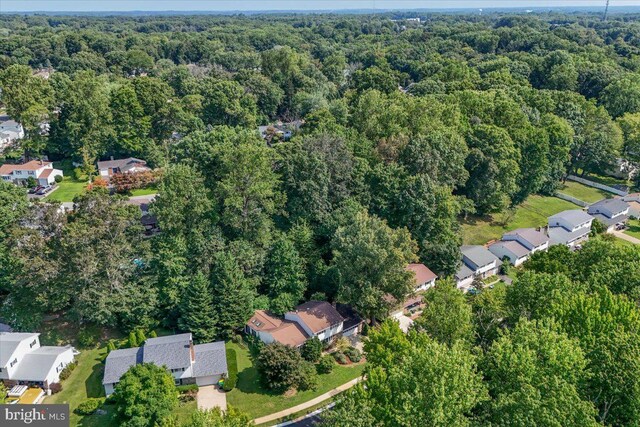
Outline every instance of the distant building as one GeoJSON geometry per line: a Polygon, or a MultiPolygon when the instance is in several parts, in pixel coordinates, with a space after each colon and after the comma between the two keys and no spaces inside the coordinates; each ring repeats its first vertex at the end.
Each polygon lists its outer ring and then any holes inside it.
{"type": "Polygon", "coordinates": [[[97,162],[97,166],[100,176],[107,181],[115,174],[122,173],[134,173],[148,171],[152,170],[145,165],[147,165],[146,161],[137,158],[113,159],[113,156],[110,160],[97,162]]]}
{"type": "MultiPolygon", "coordinates": [[[[345,329],[345,319],[336,308],[326,301],[310,301],[300,305],[293,311],[287,312],[283,318],[274,315],[264,310],[257,310],[245,326],[246,333],[257,337],[265,343],[277,342],[294,347],[300,347],[310,338],[316,337],[326,343],[332,341],[335,337],[357,335],[361,321],[357,316],[349,315],[348,329],[345,329]]],[[[342,312],[347,313],[354,313],[343,307],[342,312]]]]}
{"type": "Polygon", "coordinates": [[[60,382],[60,374],[65,367],[74,360],[74,349],[70,346],[63,347],[59,346],[40,346],[39,333],[29,333],[1,332],[0,337],[0,380],[6,380],[25,385],[35,385],[47,389],[53,384],[60,382]]]}
{"type": "Polygon", "coordinates": [[[548,234],[552,245],[559,244],[564,244],[571,248],[583,241],[588,240],[591,227],[594,218],[586,212],[578,209],[567,210],[554,215],[548,218],[548,234]]]}
{"type": "Polygon", "coordinates": [[[525,262],[533,253],[540,251],[545,251],[549,248],[550,241],[549,237],[544,233],[533,228],[522,228],[504,234],[501,240],[488,246],[489,251],[502,260],[506,259],[511,265],[518,266],[525,262]]]}
{"type": "Polygon", "coordinates": [[[594,218],[605,224],[608,232],[614,231],[617,227],[625,224],[629,218],[630,205],[622,199],[615,198],[613,199],[604,199],[593,204],[588,207],[588,213],[594,218]]]}
{"type": "Polygon", "coordinates": [[[631,217],[640,218],[640,192],[636,193],[632,193],[622,197],[622,200],[629,204],[629,216],[631,217]]]}
{"type": "Polygon", "coordinates": [[[107,396],[112,394],[121,378],[131,367],[141,363],[152,363],[158,366],[163,366],[170,371],[177,385],[188,384],[195,384],[202,386],[215,384],[228,374],[227,367],[225,343],[221,341],[210,343],[194,345],[191,333],[181,334],[147,339],[143,345],[138,347],[111,351],[106,360],[103,381],[103,385],[107,396]]]}
{"type": "Polygon", "coordinates": [[[299,131],[304,122],[305,121],[300,120],[284,123],[283,122],[279,122],[266,126],[259,126],[258,131],[261,137],[270,143],[275,139],[276,140],[288,141],[295,133],[299,131]]]}
{"type": "Polygon", "coordinates": [[[485,247],[477,245],[470,246],[461,246],[462,260],[461,266],[455,276],[457,288],[468,291],[473,283],[477,279],[483,279],[498,274],[500,267],[502,264],[501,260],[485,247]]]}
{"type": "Polygon", "coordinates": [[[0,151],[5,147],[13,143],[18,140],[22,139],[25,135],[24,130],[21,124],[12,119],[8,116],[4,115],[5,116],[0,116],[0,151]]]}
{"type": "Polygon", "coordinates": [[[53,168],[53,163],[34,160],[23,164],[16,165],[14,164],[5,164],[0,167],[0,177],[2,180],[12,182],[18,185],[27,185],[27,182],[30,177],[35,178],[37,185],[44,186],[55,184],[55,176],[63,176],[62,170],[53,168]]]}

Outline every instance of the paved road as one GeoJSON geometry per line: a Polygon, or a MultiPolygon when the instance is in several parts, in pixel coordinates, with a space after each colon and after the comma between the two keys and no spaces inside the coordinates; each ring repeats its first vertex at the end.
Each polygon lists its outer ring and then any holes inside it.
{"type": "Polygon", "coordinates": [[[356,385],[360,381],[359,377],[332,390],[306,402],[279,412],[258,418],[253,420],[256,425],[267,423],[276,420],[280,419],[299,412],[311,407],[319,404],[344,391],[356,385]]]}
{"type": "Polygon", "coordinates": [[[640,245],[640,239],[638,239],[632,236],[626,234],[620,231],[613,231],[612,233],[617,237],[635,244],[640,245]]]}

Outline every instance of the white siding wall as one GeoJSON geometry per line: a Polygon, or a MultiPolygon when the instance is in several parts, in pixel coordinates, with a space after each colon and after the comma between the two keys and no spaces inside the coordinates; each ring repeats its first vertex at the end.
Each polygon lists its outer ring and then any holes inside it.
{"type": "Polygon", "coordinates": [[[74,357],[72,348],[69,348],[68,350],[58,356],[55,362],[46,377],[46,380],[49,385],[52,383],[56,383],[60,381],[60,373],[62,369],[57,370],[56,368],[62,364],[62,368],[66,367],[70,363],[73,361],[74,357]]]}
{"type": "Polygon", "coordinates": [[[25,355],[31,351],[36,349],[40,347],[39,337],[35,335],[31,338],[29,338],[22,341],[19,344],[5,367],[2,367],[2,373],[0,373],[0,379],[8,379],[12,378],[13,374],[18,368],[18,366],[25,355]],[[17,359],[17,363],[12,367],[10,363],[17,359]],[[31,348],[30,345],[34,340],[37,342],[31,348]]]}

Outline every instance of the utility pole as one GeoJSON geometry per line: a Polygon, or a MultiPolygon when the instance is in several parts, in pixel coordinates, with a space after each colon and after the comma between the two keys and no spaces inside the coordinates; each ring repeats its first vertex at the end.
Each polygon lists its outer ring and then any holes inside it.
{"type": "Polygon", "coordinates": [[[610,0],[606,0],[606,5],[603,17],[603,21],[606,21],[607,17],[607,16],[609,5],[610,0]]]}

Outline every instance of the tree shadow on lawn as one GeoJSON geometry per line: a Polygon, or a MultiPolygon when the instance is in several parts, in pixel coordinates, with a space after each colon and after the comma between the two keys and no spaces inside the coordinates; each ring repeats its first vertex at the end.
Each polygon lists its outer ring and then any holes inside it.
{"type": "Polygon", "coordinates": [[[86,393],[88,398],[96,398],[105,397],[104,388],[102,384],[102,380],[104,373],[104,365],[101,357],[98,357],[93,360],[97,363],[92,367],[92,371],[85,381],[85,385],[86,393]]]}

